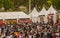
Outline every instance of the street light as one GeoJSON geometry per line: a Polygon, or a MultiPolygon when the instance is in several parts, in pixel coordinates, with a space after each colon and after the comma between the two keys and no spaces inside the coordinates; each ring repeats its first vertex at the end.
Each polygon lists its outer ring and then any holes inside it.
{"type": "Polygon", "coordinates": [[[29,0],[29,14],[31,11],[31,0],[29,0]]]}

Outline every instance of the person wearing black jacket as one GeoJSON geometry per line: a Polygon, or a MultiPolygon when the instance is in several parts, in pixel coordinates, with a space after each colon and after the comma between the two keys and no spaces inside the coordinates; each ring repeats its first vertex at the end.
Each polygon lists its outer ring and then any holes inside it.
{"type": "Polygon", "coordinates": [[[53,38],[52,33],[49,31],[47,34],[47,38],[53,38]]]}
{"type": "Polygon", "coordinates": [[[40,34],[38,32],[36,35],[36,38],[40,38],[40,34]]]}

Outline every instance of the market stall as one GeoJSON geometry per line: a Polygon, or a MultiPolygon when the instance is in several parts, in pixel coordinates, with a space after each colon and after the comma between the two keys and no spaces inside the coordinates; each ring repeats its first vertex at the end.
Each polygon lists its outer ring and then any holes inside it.
{"type": "Polygon", "coordinates": [[[6,19],[5,22],[7,24],[13,24],[17,23],[17,20],[15,19],[6,19]]]}
{"type": "Polygon", "coordinates": [[[46,19],[47,13],[47,12],[44,6],[41,11],[39,13],[40,22],[41,22],[45,21],[43,22],[47,23],[47,17],[46,19]]]}
{"type": "Polygon", "coordinates": [[[23,12],[21,12],[18,14],[18,18],[16,19],[18,19],[18,23],[27,23],[31,22],[30,18],[31,17],[23,12]]]}
{"type": "Polygon", "coordinates": [[[54,23],[56,23],[56,15],[57,11],[54,9],[52,5],[51,5],[49,9],[48,10],[48,17],[52,18],[50,19],[53,20],[54,23]]]}
{"type": "Polygon", "coordinates": [[[39,14],[35,7],[34,8],[30,14],[29,13],[30,18],[32,21],[33,22],[38,22],[39,21],[38,18],[39,15],[37,14],[39,14]]]}
{"type": "Polygon", "coordinates": [[[31,23],[31,20],[27,18],[23,18],[25,19],[20,19],[19,18],[18,23],[31,23]]]}

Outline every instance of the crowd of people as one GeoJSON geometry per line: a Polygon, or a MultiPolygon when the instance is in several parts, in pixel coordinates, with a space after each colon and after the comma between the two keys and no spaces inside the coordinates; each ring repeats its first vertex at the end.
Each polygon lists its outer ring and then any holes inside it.
{"type": "Polygon", "coordinates": [[[52,23],[44,23],[44,21],[39,23],[38,22],[36,23],[31,22],[33,23],[23,23],[15,24],[17,23],[13,24],[8,24],[0,25],[0,38],[60,38],[60,23],[58,22],[54,24],[52,23]]]}

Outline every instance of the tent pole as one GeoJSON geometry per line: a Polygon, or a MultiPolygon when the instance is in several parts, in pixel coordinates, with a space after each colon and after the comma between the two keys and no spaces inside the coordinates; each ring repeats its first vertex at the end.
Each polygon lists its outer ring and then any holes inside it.
{"type": "Polygon", "coordinates": [[[18,25],[19,16],[18,14],[17,19],[17,23],[18,25]]]}
{"type": "Polygon", "coordinates": [[[3,22],[5,23],[5,15],[3,18],[3,22]]]}

